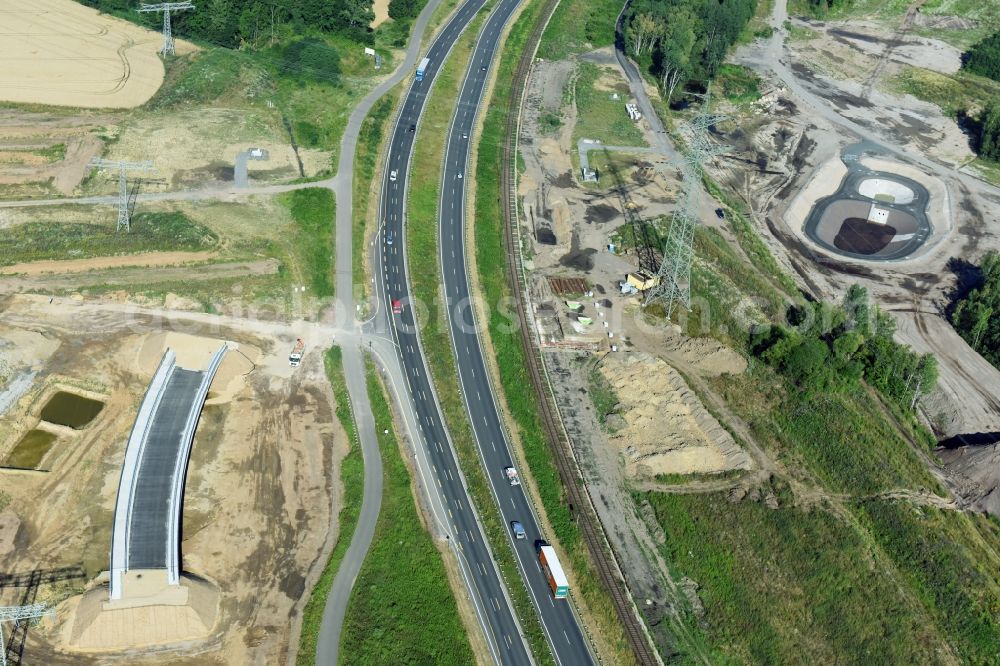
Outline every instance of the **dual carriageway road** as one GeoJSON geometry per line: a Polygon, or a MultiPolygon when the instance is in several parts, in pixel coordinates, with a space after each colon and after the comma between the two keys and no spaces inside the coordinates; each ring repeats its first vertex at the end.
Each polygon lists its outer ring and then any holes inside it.
{"type": "MultiPolygon", "coordinates": [[[[425,447],[435,477],[433,481],[448,513],[450,538],[455,539],[470,576],[466,576],[496,662],[507,664],[527,664],[532,662],[497,567],[470,499],[449,438],[424,358],[411,303],[406,252],[404,248],[408,175],[414,140],[419,133],[424,106],[437,74],[461,33],[483,6],[486,0],[466,0],[434,41],[426,54],[429,62],[423,81],[411,83],[392,131],[383,177],[380,218],[384,227],[379,235],[376,252],[376,284],[380,310],[374,322],[377,331],[383,326],[395,345],[418,430],[418,443],[425,447]],[[392,314],[392,302],[399,301],[404,305],[400,314],[392,314]]],[[[518,520],[523,524],[529,538],[516,541],[508,530],[506,534],[558,665],[587,665],[595,662],[571,602],[553,599],[535,554],[534,540],[544,538],[531,504],[522,487],[509,485],[502,469],[514,462],[478,337],[465,258],[465,199],[470,142],[492,65],[498,54],[503,30],[517,8],[519,0],[500,0],[486,21],[475,44],[448,132],[439,203],[440,259],[453,345],[463,395],[491,490],[505,524],[518,520]]]]}

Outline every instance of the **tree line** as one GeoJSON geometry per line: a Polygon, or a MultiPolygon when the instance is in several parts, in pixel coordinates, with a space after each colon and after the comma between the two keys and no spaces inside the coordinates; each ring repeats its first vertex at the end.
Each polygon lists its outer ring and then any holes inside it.
{"type": "Polygon", "coordinates": [[[773,326],[753,334],[750,347],[754,355],[781,372],[806,393],[817,394],[852,388],[863,379],[887,399],[904,409],[913,410],[920,397],[932,389],[937,379],[937,365],[935,357],[929,354],[919,355],[909,347],[894,341],[895,321],[870,303],[867,290],[858,285],[852,285],[840,305],[819,302],[791,308],[788,314],[788,326],[773,326]]]}
{"type": "MultiPolygon", "coordinates": [[[[972,46],[963,56],[963,70],[1000,82],[1000,31],[984,38],[972,46]]],[[[980,130],[977,151],[980,156],[1000,162],[1000,99],[986,104],[979,117],[980,130]]]]}
{"type": "Polygon", "coordinates": [[[625,17],[624,34],[627,51],[656,78],[662,94],[669,104],[676,93],[692,82],[706,84],[715,75],[726,56],[728,50],[735,42],[755,11],[757,0],[633,0],[625,17]]]}
{"type": "MultiPolygon", "coordinates": [[[[207,42],[228,48],[256,49],[272,46],[286,34],[300,35],[315,32],[341,35],[364,44],[373,42],[373,33],[369,26],[374,18],[373,0],[195,0],[197,9],[177,12],[172,15],[172,24],[177,35],[207,42]]],[[[140,3],[135,0],[79,0],[84,4],[104,12],[125,16],[152,29],[159,29],[161,18],[159,13],[139,14],[135,12],[140,3]]],[[[415,17],[425,4],[425,0],[390,0],[389,15],[396,21],[406,21],[415,17]]]]}
{"type": "Polygon", "coordinates": [[[977,285],[963,298],[957,301],[951,316],[952,324],[964,339],[991,364],[1000,368],[1000,253],[993,250],[984,256],[980,264],[981,277],[977,285]]]}
{"type": "Polygon", "coordinates": [[[986,37],[971,47],[964,57],[963,67],[971,72],[1000,82],[1000,31],[986,37]]]}
{"type": "Polygon", "coordinates": [[[810,14],[816,16],[822,16],[831,10],[837,10],[849,7],[853,4],[853,0],[804,0],[805,10],[810,14]]]}

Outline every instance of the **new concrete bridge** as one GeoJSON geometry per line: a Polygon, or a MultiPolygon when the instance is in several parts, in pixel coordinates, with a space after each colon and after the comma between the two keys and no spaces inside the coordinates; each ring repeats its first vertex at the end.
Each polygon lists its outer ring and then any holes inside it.
{"type": "Polygon", "coordinates": [[[180,580],[180,549],[181,511],[187,467],[195,431],[209,388],[227,350],[224,343],[213,356],[207,368],[198,371],[177,366],[175,352],[167,349],[142,401],[127,444],[115,509],[111,553],[110,600],[122,599],[128,586],[148,590],[164,583],[176,586],[180,580]],[[144,572],[165,571],[165,580],[154,575],[139,585],[144,572]]]}

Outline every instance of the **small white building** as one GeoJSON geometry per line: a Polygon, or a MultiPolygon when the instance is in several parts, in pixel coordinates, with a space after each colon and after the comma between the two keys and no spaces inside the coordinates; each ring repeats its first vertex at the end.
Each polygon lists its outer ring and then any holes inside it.
{"type": "Polygon", "coordinates": [[[883,225],[887,223],[889,214],[889,210],[885,208],[880,208],[877,204],[873,203],[870,208],[867,219],[871,223],[883,225]]]}

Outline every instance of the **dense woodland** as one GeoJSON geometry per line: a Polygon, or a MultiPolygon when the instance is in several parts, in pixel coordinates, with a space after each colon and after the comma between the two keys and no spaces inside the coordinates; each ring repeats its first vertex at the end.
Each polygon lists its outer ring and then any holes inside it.
{"type": "MultiPolygon", "coordinates": [[[[196,11],[181,11],[172,15],[174,31],[177,35],[229,48],[256,49],[271,46],[285,36],[293,34],[325,33],[341,35],[360,42],[369,43],[374,39],[369,25],[373,19],[372,0],[198,0],[196,11]]],[[[425,4],[424,0],[390,0],[389,15],[398,21],[406,22],[417,15],[425,4]]],[[[134,0],[81,0],[82,3],[108,13],[127,15],[134,12],[139,3],[134,0]]],[[[157,13],[135,14],[131,19],[155,29],[160,25],[161,15],[157,13]]]]}
{"type": "Polygon", "coordinates": [[[1000,101],[997,101],[984,109],[979,121],[981,127],[978,150],[980,156],[1000,162],[1000,101]]]}
{"type": "Polygon", "coordinates": [[[676,94],[692,83],[703,85],[714,76],[724,61],[729,47],[734,44],[756,9],[757,0],[635,0],[630,6],[625,25],[626,50],[656,78],[665,99],[670,103],[676,94]]]}
{"type": "Polygon", "coordinates": [[[969,71],[1000,82],[1000,33],[996,33],[985,38],[971,47],[965,55],[964,68],[969,71]]]}
{"type": "Polygon", "coordinates": [[[821,16],[832,10],[842,9],[848,7],[852,4],[852,0],[804,0],[810,13],[821,16]]]}
{"type": "Polygon", "coordinates": [[[788,314],[789,327],[777,326],[757,333],[752,341],[752,350],[757,357],[779,370],[806,392],[814,394],[825,393],[851,388],[863,379],[886,398],[904,409],[913,409],[920,397],[932,389],[937,379],[937,360],[930,354],[921,355],[894,340],[895,322],[892,317],[870,304],[867,292],[863,287],[852,285],[840,307],[823,302],[794,307],[788,314]]]}
{"type": "Polygon", "coordinates": [[[1000,253],[993,251],[985,255],[980,266],[981,278],[977,286],[956,303],[952,316],[952,323],[965,340],[985,358],[996,367],[1000,368],[1000,253]]]}

